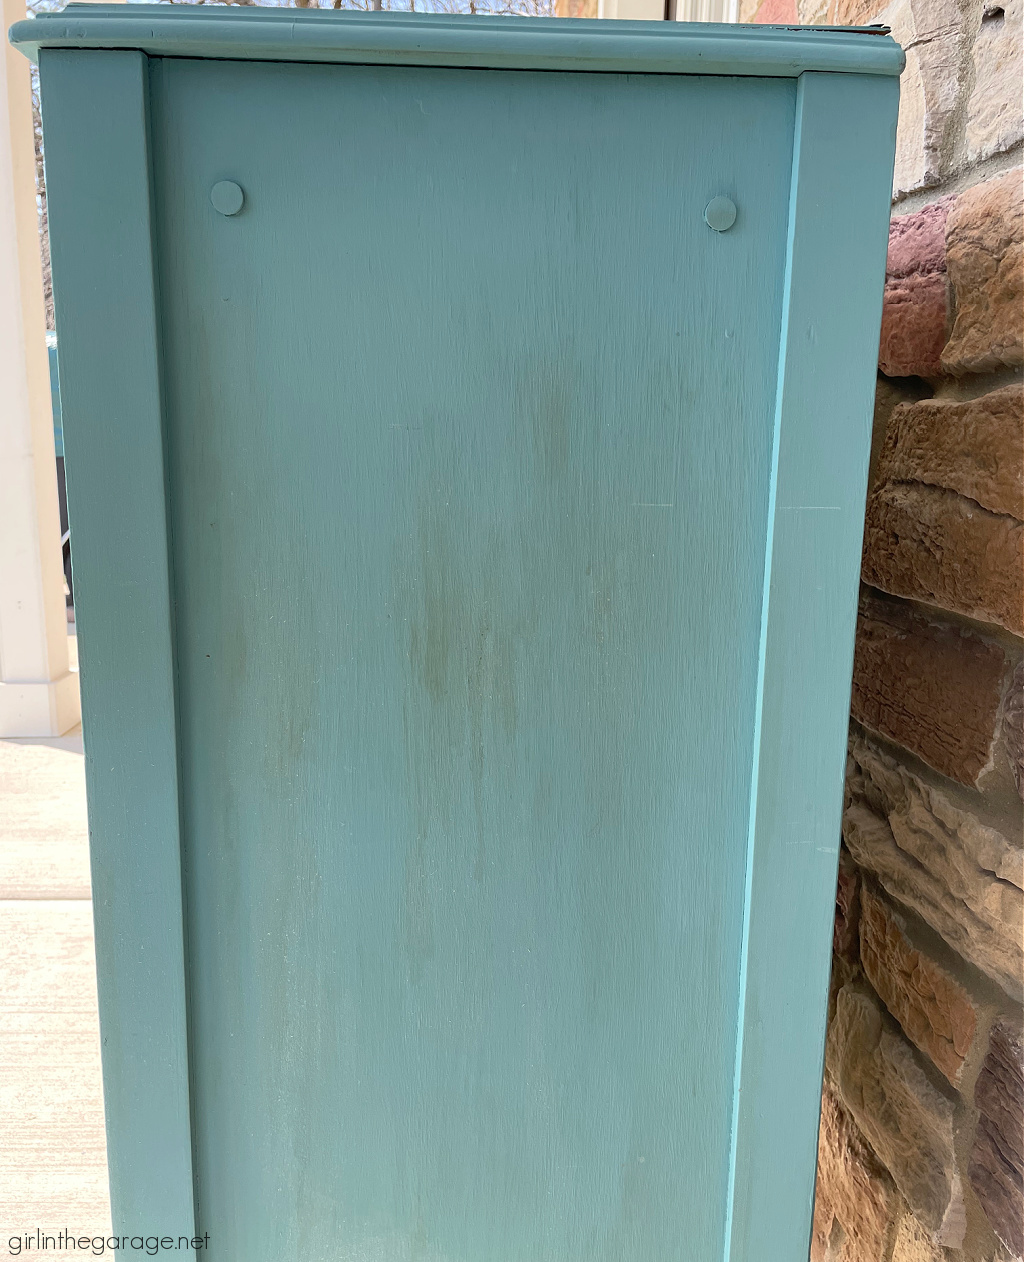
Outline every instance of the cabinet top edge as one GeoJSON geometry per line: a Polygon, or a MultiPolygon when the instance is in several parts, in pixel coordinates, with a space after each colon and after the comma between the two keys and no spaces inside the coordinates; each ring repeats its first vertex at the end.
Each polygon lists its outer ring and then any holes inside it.
{"type": "Polygon", "coordinates": [[[167,57],[433,66],[463,68],[795,77],[806,71],[899,75],[905,63],[903,51],[883,27],[842,28],[537,18],[216,6],[102,5],[88,3],[14,23],[8,34],[12,44],[34,61],[41,49],[130,50],[167,57]]]}

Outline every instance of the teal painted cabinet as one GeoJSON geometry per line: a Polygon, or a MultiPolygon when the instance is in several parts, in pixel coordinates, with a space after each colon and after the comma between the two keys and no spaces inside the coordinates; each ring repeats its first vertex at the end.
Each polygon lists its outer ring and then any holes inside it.
{"type": "Polygon", "coordinates": [[[17,25],[12,38],[40,61],[68,482],[74,536],[111,1181],[116,1229],[202,1237],[212,1262],[793,1262],[807,1256],[854,618],[901,52],[884,33],[306,12],[85,6],[17,25]]]}

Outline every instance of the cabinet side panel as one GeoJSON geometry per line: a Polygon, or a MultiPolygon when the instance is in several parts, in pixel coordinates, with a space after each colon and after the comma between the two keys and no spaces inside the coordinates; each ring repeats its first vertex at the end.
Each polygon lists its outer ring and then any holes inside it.
{"type": "Polygon", "coordinates": [[[212,1258],[477,1262],[719,1262],[723,1247],[762,596],[796,88],[785,80],[166,61],[153,64],[154,155],[176,619],[199,1210],[212,1258]],[[714,196],[735,201],[737,221],[720,234],[703,217],[714,196]],[[219,214],[210,191],[226,179],[243,189],[239,213],[219,214]]]}
{"type": "Polygon", "coordinates": [[[55,306],[61,357],[61,390],[70,520],[73,540],[107,1133],[114,1229],[120,1233],[191,1237],[194,1229],[189,1100],[173,650],[156,318],[150,222],[146,57],[134,52],[80,52],[43,51],[41,76],[55,306]]]}
{"type": "Polygon", "coordinates": [[[766,578],[757,768],[751,806],[751,840],[736,1112],[730,1262],[791,1262],[808,1254],[814,1188],[816,1140],[860,556],[885,262],[898,95],[896,79],[813,73],[799,79],[784,318],[776,424],[776,464],[766,578]]]}

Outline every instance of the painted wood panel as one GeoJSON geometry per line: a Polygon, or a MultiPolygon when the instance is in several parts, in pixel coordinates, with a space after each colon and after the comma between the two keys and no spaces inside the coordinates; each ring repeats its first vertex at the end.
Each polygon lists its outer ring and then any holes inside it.
{"type": "Polygon", "coordinates": [[[370,64],[428,65],[471,68],[747,75],[794,78],[808,71],[899,76],[904,64],[903,52],[882,27],[808,27],[693,23],[673,25],[617,20],[613,25],[584,20],[537,19],[488,14],[471,15],[290,9],[283,13],[272,7],[226,8],[189,6],[94,4],[89,0],[14,25],[11,40],[34,59],[40,47],[143,51],[151,56],[182,56],[227,59],[370,64]]]}
{"type": "Polygon", "coordinates": [[[75,531],[106,1098],[115,1229],[207,1232],[214,1262],[287,1258],[477,1262],[790,1261],[807,1251],[845,718],[900,51],[880,34],[678,28],[654,43],[646,29],[416,17],[91,8],[17,26],[11,38],[40,55],[72,524],[75,531]],[[712,197],[733,199],[736,223],[714,233],[703,217],[712,197]],[[175,57],[80,50],[103,41],[175,57]],[[242,208],[210,192],[225,180],[242,188],[242,208]]]}
{"type": "Polygon", "coordinates": [[[720,1257],[727,1176],[749,788],[795,94],[791,82],[711,79],[227,65],[171,60],[153,68],[153,123],[179,678],[199,1216],[217,1258],[297,1256],[516,1260],[720,1257]],[[226,177],[244,188],[244,211],[226,218],[210,205],[210,187],[226,177]],[[741,209],[732,231],[711,232],[702,211],[723,192],[741,209]]]}
{"type": "Polygon", "coordinates": [[[112,1208],[115,1224],[160,1235],[191,1234],[193,1210],[174,661],[159,369],[159,338],[153,273],[148,138],[148,60],[141,54],[47,50],[40,57],[45,89],[47,183],[55,307],[60,335],[62,408],[69,516],[74,532],[75,603],[82,690],[94,915],[112,1208]]]}
{"type": "Polygon", "coordinates": [[[799,79],[782,347],[776,417],[776,450],[765,584],[757,764],[752,793],[742,1013],[738,1028],[736,1113],[728,1256],[731,1262],[806,1257],[809,1243],[841,815],[860,557],[884,272],[898,96],[897,80],[810,73],[799,79]],[[831,282],[839,259],[843,260],[842,301],[831,282]]]}

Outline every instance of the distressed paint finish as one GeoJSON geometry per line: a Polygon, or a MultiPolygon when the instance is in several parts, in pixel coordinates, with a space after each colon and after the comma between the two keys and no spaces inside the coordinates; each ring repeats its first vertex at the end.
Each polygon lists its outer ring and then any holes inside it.
{"type": "MultiPolygon", "coordinates": [[[[796,76],[789,53],[760,75],[637,74],[209,60],[118,52],[69,51],[64,27],[41,59],[51,201],[57,188],[55,271],[67,429],[77,429],[76,582],[92,587],[96,639],[83,618],[83,648],[97,664],[87,717],[94,862],[135,910],[126,929],[98,903],[101,966],[143,988],[138,960],[152,948],[161,968],[148,1010],[108,984],[103,1029],[163,1032],[163,1062],[105,1065],[116,1211],[123,1230],[159,1203],[195,1216],[215,1262],[285,1258],[460,1262],[787,1262],[807,1247],[846,700],[897,80],[844,72],[796,76]],[[148,634],[139,678],[165,698],[119,738],[100,697],[130,687],[117,675],[138,629],[148,634]],[[134,1084],[149,1079],[191,1140],[192,1160],[168,1166],[134,1084]],[[840,222],[853,239],[841,304],[821,273],[824,234],[840,222]],[[87,162],[120,91],[133,101],[131,145],[87,162]],[[165,791],[162,815],[119,824],[150,762],[165,791]],[[142,256],[100,278],[128,216],[142,256]],[[767,968],[792,986],[780,1027],[765,1009],[767,968]],[[719,195],[739,207],[728,232],[710,231],[703,211],[719,195]],[[245,192],[238,214],[218,214],[210,190],[228,180],[245,192]],[[844,408],[825,419],[818,384],[844,375],[844,408]],[[113,318],[134,349],[128,371],[111,364],[113,318]],[[146,388],[131,412],[110,408],[123,377],[146,388]],[[779,936],[780,869],[795,923],[779,936]],[[189,1087],[170,1098],[187,1034],[189,1087]],[[121,535],[120,497],[140,506],[121,535]]],[[[285,15],[259,14],[261,27],[283,38],[285,15]]],[[[563,56],[574,23],[548,25],[563,56]]]]}
{"type": "Polygon", "coordinates": [[[98,983],[112,1207],[115,1222],[161,1235],[192,1232],[192,1184],[173,640],[151,226],[147,113],[148,61],[142,54],[59,51],[41,55],[46,92],[48,199],[60,340],[62,413],[69,510],[75,533],[75,607],[79,636],[98,983]]]}
{"type": "Polygon", "coordinates": [[[227,1256],[286,1250],[327,1257],[323,1234],[382,1255],[504,1260],[672,1257],[687,1242],[721,1253],[761,585],[767,508],[795,84],[613,75],[569,85],[557,74],[275,66],[163,61],[152,75],[178,638],[193,1016],[197,1164],[204,1226],[222,1236],[240,1195],[248,1208],[227,1256]],[[709,195],[725,187],[746,211],[744,226],[714,235],[702,218],[709,195]],[[245,188],[246,211],[230,221],[210,210],[208,189],[223,175],[245,188]],[[692,140],[662,129],[640,144],[645,118],[687,117],[692,140]],[[211,130],[208,118],[225,92],[233,109],[211,130]],[[308,151],[339,155],[311,168],[308,151]],[[766,133],[742,130],[756,112],[766,133]]]}
{"type": "Polygon", "coordinates": [[[888,234],[888,194],[898,101],[898,81],[814,73],[798,81],[783,336],[776,416],[776,450],[765,584],[757,766],[752,793],[742,1011],[738,1030],[736,1127],[729,1262],[806,1256],[809,1246],[829,971],[858,586],[844,577],[859,570],[884,271],[877,243],[888,234]],[[850,301],[839,302],[827,278],[834,276],[837,240],[844,243],[843,262],[862,287],[849,286],[850,301]],[[843,178],[828,179],[837,151],[843,155],[843,178]],[[810,1020],[810,996],[818,997],[810,1020]]]}
{"type": "Polygon", "coordinates": [[[162,5],[108,5],[72,3],[60,12],[44,13],[12,27],[12,40],[34,58],[41,46],[141,50],[152,56],[369,64],[433,65],[446,67],[744,75],[793,78],[809,70],[899,76],[905,60],[883,27],[798,29],[693,23],[654,26],[648,21],[615,21],[614,26],[583,20],[523,19],[502,16],[340,12],[294,9],[282,13],[254,7],[242,11],[192,7],[171,11],[162,5]]]}

